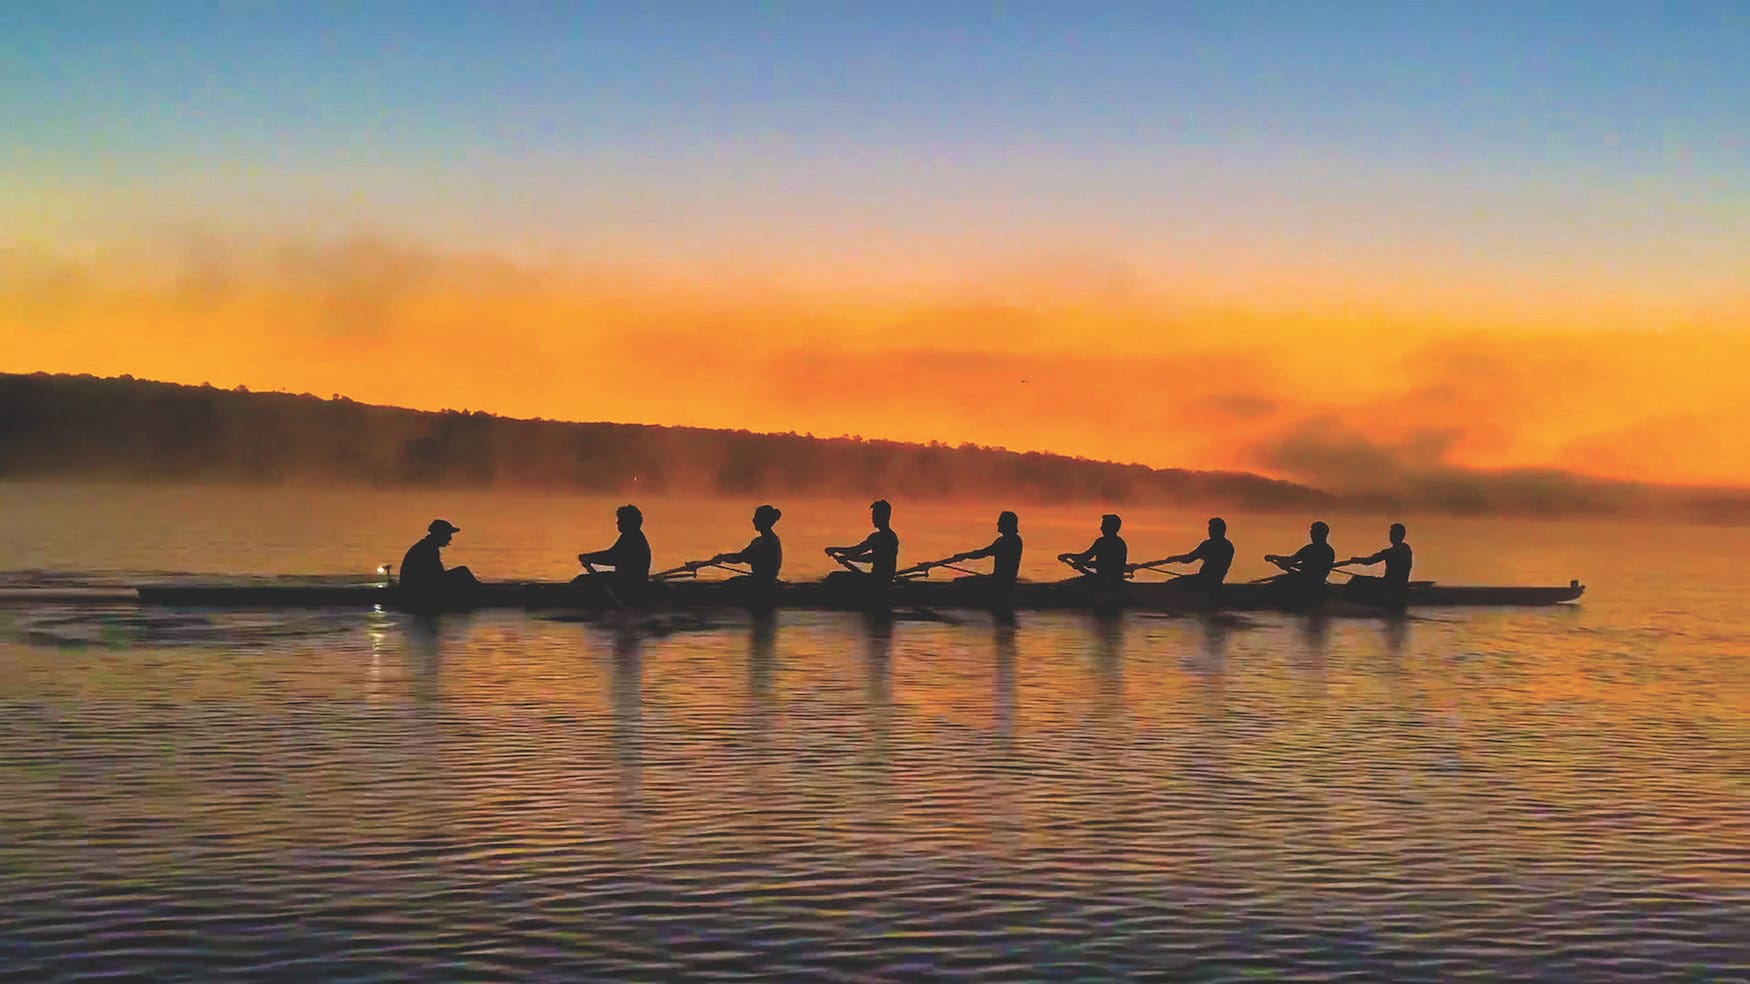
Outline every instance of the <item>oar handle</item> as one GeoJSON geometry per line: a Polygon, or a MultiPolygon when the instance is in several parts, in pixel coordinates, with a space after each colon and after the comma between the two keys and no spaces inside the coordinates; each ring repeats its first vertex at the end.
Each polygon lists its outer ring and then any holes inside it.
{"type": "Polygon", "coordinates": [[[1075,560],[1060,556],[1058,559],[1067,566],[1081,574],[1092,574],[1094,571],[1080,562],[1075,560]]]}

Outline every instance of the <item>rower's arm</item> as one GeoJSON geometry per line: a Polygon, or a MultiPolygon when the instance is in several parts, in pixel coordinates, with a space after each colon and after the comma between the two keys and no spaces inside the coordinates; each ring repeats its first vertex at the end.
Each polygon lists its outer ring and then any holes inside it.
{"type": "Polygon", "coordinates": [[[856,546],[827,548],[827,553],[845,560],[858,561],[870,560],[875,550],[875,534],[872,534],[856,546]]]}
{"type": "Polygon", "coordinates": [[[1278,565],[1287,571],[1300,572],[1307,569],[1308,565],[1318,563],[1317,559],[1312,555],[1314,548],[1313,543],[1304,546],[1292,556],[1278,560],[1278,565]]]}
{"type": "Polygon", "coordinates": [[[1372,565],[1384,562],[1387,558],[1389,550],[1382,550],[1372,555],[1365,557],[1355,557],[1333,565],[1338,567],[1356,565],[1372,565]]]}
{"type": "Polygon", "coordinates": [[[635,562],[635,558],[627,557],[631,547],[626,543],[626,538],[623,534],[613,545],[606,549],[586,554],[579,554],[579,561],[586,565],[598,563],[613,566],[616,570],[624,566],[630,566],[635,562]]]}
{"type": "Polygon", "coordinates": [[[989,558],[994,557],[1000,543],[1000,539],[983,548],[958,554],[948,559],[948,563],[963,561],[989,558]]]}
{"type": "Polygon", "coordinates": [[[1097,539],[1086,551],[1079,553],[1066,553],[1058,556],[1061,561],[1077,565],[1085,565],[1093,560],[1099,544],[1097,539]]]}
{"type": "Polygon", "coordinates": [[[1152,566],[1162,564],[1174,564],[1189,563],[1203,558],[1203,548],[1201,545],[1187,553],[1171,556],[1145,564],[1136,566],[1152,566]]]}
{"type": "Polygon", "coordinates": [[[746,563],[750,562],[748,555],[755,547],[758,541],[754,541],[740,551],[721,553],[713,557],[709,562],[713,564],[724,563],[746,563]]]}

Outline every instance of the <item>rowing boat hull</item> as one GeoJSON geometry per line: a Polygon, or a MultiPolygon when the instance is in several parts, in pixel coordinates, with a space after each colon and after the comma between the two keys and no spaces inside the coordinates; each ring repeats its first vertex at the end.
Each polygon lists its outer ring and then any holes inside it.
{"type": "MultiPolygon", "coordinates": [[[[1121,595],[1098,596],[1083,582],[1021,582],[1007,606],[992,605],[992,599],[950,582],[906,582],[896,585],[887,602],[892,607],[972,608],[1009,607],[1018,610],[1117,608],[1193,612],[1201,610],[1254,611],[1283,609],[1283,596],[1270,584],[1228,584],[1216,595],[1195,593],[1168,582],[1128,583],[1121,595]]],[[[270,586],[148,585],[137,588],[140,602],[151,605],[246,608],[415,608],[398,588],[375,585],[270,586]]],[[[653,585],[650,594],[633,607],[582,593],[568,583],[498,582],[485,584],[445,609],[610,609],[632,607],[662,610],[745,606],[745,599],[737,599],[709,581],[653,585]]],[[[1410,587],[1405,603],[1412,608],[1547,606],[1577,601],[1585,590],[1578,582],[1556,587],[1455,586],[1420,581],[1410,587]]],[[[772,607],[787,609],[845,610],[870,607],[856,598],[835,593],[819,583],[783,584],[769,600],[772,607]]],[[[1345,598],[1343,588],[1334,584],[1319,609],[1357,608],[1373,610],[1363,599],[1345,598]]]]}

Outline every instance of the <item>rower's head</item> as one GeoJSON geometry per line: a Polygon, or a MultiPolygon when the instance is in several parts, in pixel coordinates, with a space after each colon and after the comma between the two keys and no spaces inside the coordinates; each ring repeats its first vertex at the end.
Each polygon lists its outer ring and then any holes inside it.
{"type": "Polygon", "coordinates": [[[634,505],[629,504],[620,506],[616,511],[616,521],[618,529],[622,532],[636,531],[641,529],[643,517],[640,510],[634,505]]]}
{"type": "Polygon", "coordinates": [[[1101,519],[1101,524],[1100,528],[1103,535],[1115,535],[1120,531],[1122,520],[1117,514],[1104,514],[1101,519]]]}
{"type": "Polygon", "coordinates": [[[1225,537],[1227,530],[1227,526],[1224,519],[1216,517],[1208,520],[1207,528],[1209,536],[1215,539],[1219,539],[1225,537]]]}
{"type": "Polygon", "coordinates": [[[997,528],[1000,534],[1010,535],[1018,533],[1018,517],[1015,512],[1005,510],[998,515],[997,522],[997,528]]]}
{"type": "Polygon", "coordinates": [[[1399,544],[1403,542],[1407,534],[1406,527],[1401,523],[1394,523],[1389,528],[1388,535],[1391,543],[1395,544],[1399,544]]]}
{"type": "Polygon", "coordinates": [[[428,538],[432,539],[440,548],[449,545],[455,533],[461,531],[445,519],[434,519],[428,526],[428,538]]]}
{"type": "Polygon", "coordinates": [[[1328,538],[1330,531],[1330,527],[1324,521],[1317,521],[1310,525],[1309,531],[1312,541],[1318,543],[1324,543],[1328,538]]]}
{"type": "Polygon", "coordinates": [[[872,524],[878,528],[886,528],[890,521],[892,510],[891,504],[885,498],[871,503],[870,512],[872,524]]]}
{"type": "Polygon", "coordinates": [[[752,522],[755,528],[762,532],[769,532],[774,524],[781,518],[781,511],[770,504],[761,504],[754,512],[752,522]]]}

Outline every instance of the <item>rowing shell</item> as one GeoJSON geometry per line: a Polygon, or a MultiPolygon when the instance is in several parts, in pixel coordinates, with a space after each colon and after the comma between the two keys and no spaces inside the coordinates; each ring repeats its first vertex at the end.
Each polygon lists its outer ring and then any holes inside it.
{"type": "MultiPolygon", "coordinates": [[[[1012,597],[1003,603],[976,589],[948,582],[899,582],[883,601],[886,605],[973,609],[1055,610],[1129,607],[1148,610],[1193,612],[1205,610],[1256,611],[1284,608],[1283,594],[1272,584],[1231,584],[1212,594],[1189,591],[1171,582],[1128,583],[1119,592],[1096,592],[1082,580],[1055,582],[1023,582],[1016,585],[1012,597]]],[[[280,585],[143,585],[136,588],[139,601],[147,605],[275,609],[339,607],[421,609],[397,587],[380,585],[280,585]]],[[[1404,600],[1408,608],[1549,606],[1577,601],[1585,590],[1577,580],[1566,586],[1465,586],[1413,581],[1404,600]]],[[[610,610],[623,604],[582,592],[568,583],[536,582],[489,582],[441,607],[447,610],[496,608],[610,610]]],[[[748,606],[748,599],[710,582],[652,583],[643,598],[621,600],[641,609],[677,610],[748,606]]],[[[826,610],[870,608],[866,599],[850,596],[817,582],[777,585],[759,607],[826,610]]],[[[1333,584],[1317,609],[1375,608],[1333,584]]]]}

